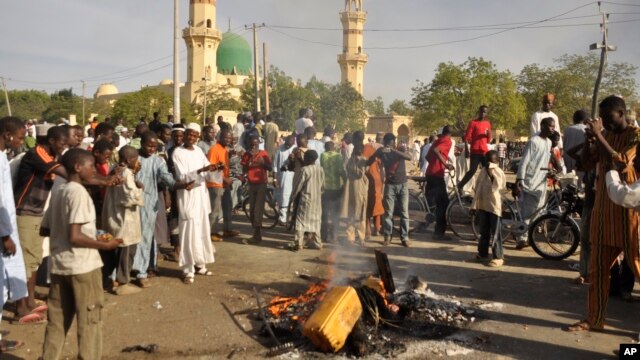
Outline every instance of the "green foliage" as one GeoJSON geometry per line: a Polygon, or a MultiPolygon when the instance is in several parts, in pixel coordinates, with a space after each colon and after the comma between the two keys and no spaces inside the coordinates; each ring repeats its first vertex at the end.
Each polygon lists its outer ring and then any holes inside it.
{"type": "Polygon", "coordinates": [[[384,108],[384,103],[382,97],[379,96],[372,100],[365,100],[364,103],[366,111],[372,116],[382,116],[386,115],[384,108]]]}
{"type": "MultiPolygon", "coordinates": [[[[12,115],[26,120],[33,119],[40,119],[45,110],[51,105],[51,97],[43,91],[33,90],[12,90],[8,92],[9,101],[11,106],[12,115]]],[[[0,117],[8,115],[8,110],[4,94],[0,98],[0,117]]]]}
{"type": "MultiPolygon", "coordinates": [[[[310,108],[314,111],[315,125],[320,132],[326,125],[332,125],[339,131],[363,129],[366,115],[364,111],[364,98],[349,85],[340,84],[334,85],[327,84],[313,75],[303,87],[278,68],[272,66],[269,73],[270,95],[270,109],[275,121],[282,131],[291,131],[294,127],[294,123],[298,116],[298,111],[302,108],[310,108]]],[[[245,109],[254,109],[255,89],[253,81],[249,81],[241,88],[241,101],[245,109]]],[[[265,96],[262,88],[260,96],[265,96]]]]}
{"type": "MultiPolygon", "coordinates": [[[[118,99],[113,107],[112,116],[116,118],[123,118],[127,127],[132,127],[136,125],[141,118],[151,119],[154,112],[159,112],[161,118],[173,112],[173,100],[172,96],[157,89],[153,88],[143,88],[142,90],[124,95],[122,98],[118,99]]],[[[190,105],[186,101],[181,101],[181,117],[186,122],[195,121],[190,105]]]]}
{"type": "MultiPolygon", "coordinates": [[[[564,55],[554,60],[555,66],[543,67],[537,64],[526,65],[517,78],[518,89],[526,101],[526,110],[529,115],[541,108],[542,98],[548,92],[554,93],[556,98],[553,110],[558,116],[562,128],[571,123],[573,113],[580,108],[591,112],[591,102],[595,80],[597,75],[600,59],[596,54],[592,53],[587,55],[564,55]]],[[[630,104],[637,101],[637,85],[635,79],[637,67],[628,63],[609,63],[605,69],[599,93],[599,100],[611,94],[622,95],[630,104]]]]}
{"type": "Polygon", "coordinates": [[[42,119],[51,123],[57,123],[62,118],[68,118],[70,114],[82,114],[82,98],[73,94],[72,88],[67,89],[63,89],[53,93],[50,97],[50,102],[48,107],[42,112],[42,119]]]}
{"type": "Polygon", "coordinates": [[[405,116],[410,116],[414,114],[414,109],[410,106],[412,105],[407,104],[405,100],[396,99],[391,102],[388,108],[388,113],[394,113],[398,115],[405,116]]]}
{"type": "MultiPolygon", "coordinates": [[[[207,85],[207,117],[213,117],[218,111],[223,110],[235,111],[237,112],[242,110],[242,104],[230,95],[228,91],[229,86],[227,85],[220,86],[216,85],[207,85]]],[[[192,110],[197,114],[199,118],[203,121],[202,116],[204,108],[203,106],[204,86],[196,92],[198,100],[191,105],[192,110]]]]}
{"type": "Polygon", "coordinates": [[[328,125],[332,125],[337,132],[364,130],[364,121],[366,118],[364,103],[364,98],[350,84],[340,83],[340,84],[329,86],[327,94],[320,98],[319,107],[320,116],[316,118],[316,127],[320,129],[328,125]]]}
{"type": "Polygon", "coordinates": [[[470,58],[459,66],[451,62],[439,64],[433,80],[428,84],[418,81],[416,86],[412,88],[412,96],[411,105],[415,108],[416,114],[414,125],[417,129],[431,131],[446,124],[453,125],[455,129],[462,131],[466,128],[468,121],[476,116],[479,106],[484,104],[490,106],[490,116],[495,128],[515,128],[517,123],[523,121],[526,117],[524,99],[516,91],[516,83],[510,71],[499,71],[493,63],[480,58],[470,58]]]}
{"type": "Polygon", "coordinates": [[[295,120],[297,119],[299,109],[308,107],[317,108],[317,99],[312,91],[300,85],[282,71],[275,67],[270,67],[269,82],[271,87],[270,96],[270,107],[271,113],[280,129],[293,129],[295,120]]]}

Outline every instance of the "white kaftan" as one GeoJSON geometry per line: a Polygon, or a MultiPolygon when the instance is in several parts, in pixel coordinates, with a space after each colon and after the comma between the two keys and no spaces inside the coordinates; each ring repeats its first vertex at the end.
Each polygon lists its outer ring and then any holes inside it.
{"type": "Polygon", "coordinates": [[[0,285],[3,297],[0,300],[1,307],[7,299],[14,301],[27,297],[27,279],[24,261],[21,248],[16,220],[16,209],[14,200],[10,166],[7,158],[5,152],[0,152],[0,236],[4,236],[10,235],[16,246],[16,254],[8,257],[0,256],[0,285]]]}
{"type": "Polygon", "coordinates": [[[173,155],[176,177],[179,181],[186,182],[195,181],[191,190],[177,190],[177,199],[179,210],[179,219],[180,249],[179,264],[186,272],[191,272],[193,266],[203,267],[207,264],[215,261],[214,254],[215,250],[210,238],[210,226],[209,215],[211,211],[211,203],[205,183],[205,173],[197,174],[197,170],[209,165],[209,161],[200,148],[195,145],[192,150],[181,147],[175,149],[173,155]]]}

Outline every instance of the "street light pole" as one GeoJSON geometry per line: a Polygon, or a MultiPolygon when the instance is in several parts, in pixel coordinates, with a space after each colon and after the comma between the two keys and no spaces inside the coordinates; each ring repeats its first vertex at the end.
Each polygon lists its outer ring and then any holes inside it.
{"type": "Polygon", "coordinates": [[[205,72],[205,77],[203,78],[204,82],[204,90],[203,109],[203,125],[208,125],[206,124],[207,112],[207,80],[208,74],[206,69],[205,72]]]}
{"type": "Polygon", "coordinates": [[[84,80],[81,81],[82,85],[82,124],[84,127],[85,121],[85,94],[86,84],[84,80]]]}
{"type": "Polygon", "coordinates": [[[4,77],[0,77],[0,79],[1,79],[5,97],[5,100],[7,105],[8,115],[12,117],[12,113],[10,103],[6,86],[5,82],[4,77]]]}
{"type": "MultiPolygon", "coordinates": [[[[260,86],[259,65],[258,42],[257,33],[257,29],[265,26],[265,24],[259,25],[253,23],[251,27],[253,31],[254,53],[254,74],[255,96],[255,100],[256,112],[260,112],[261,110],[260,94],[259,91],[260,86]]],[[[245,26],[245,30],[249,28],[248,26],[245,26]]]]}
{"type": "MultiPolygon", "coordinates": [[[[597,114],[598,93],[606,64],[608,52],[617,50],[617,47],[608,43],[608,30],[607,26],[609,19],[609,13],[606,14],[601,11],[602,21],[600,25],[603,35],[603,39],[602,43],[595,43],[590,45],[590,50],[594,50],[601,49],[600,63],[592,97],[591,112],[593,118],[596,118],[597,114]]],[[[597,2],[600,10],[601,2],[597,2]]]]}
{"type": "Polygon", "coordinates": [[[180,114],[180,108],[179,65],[179,0],[174,0],[174,39],[173,46],[174,44],[173,57],[173,93],[174,91],[173,107],[174,123],[181,123],[180,114]]]}

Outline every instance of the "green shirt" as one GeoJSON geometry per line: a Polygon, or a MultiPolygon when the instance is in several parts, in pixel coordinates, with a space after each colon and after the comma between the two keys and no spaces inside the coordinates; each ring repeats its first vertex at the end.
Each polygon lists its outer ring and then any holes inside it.
{"type": "Polygon", "coordinates": [[[335,151],[321,153],[320,162],[325,174],[325,190],[338,190],[342,189],[343,185],[343,180],[345,177],[345,173],[342,156],[339,152],[335,151]]]}

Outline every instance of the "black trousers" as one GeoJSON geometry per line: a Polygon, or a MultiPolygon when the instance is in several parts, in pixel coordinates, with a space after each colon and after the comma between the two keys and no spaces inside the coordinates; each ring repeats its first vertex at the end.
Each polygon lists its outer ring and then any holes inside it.
{"type": "Polygon", "coordinates": [[[427,198],[430,204],[435,203],[436,207],[435,213],[436,219],[436,223],[434,229],[434,234],[439,235],[443,235],[447,229],[446,211],[449,204],[449,199],[447,193],[447,189],[444,177],[432,176],[426,176],[427,186],[428,191],[427,194],[427,198]]]}
{"type": "Polygon", "coordinates": [[[479,154],[470,154],[470,167],[468,171],[460,181],[458,185],[459,188],[463,188],[472,178],[475,174],[480,164],[484,167],[486,167],[485,155],[479,154]]]}

